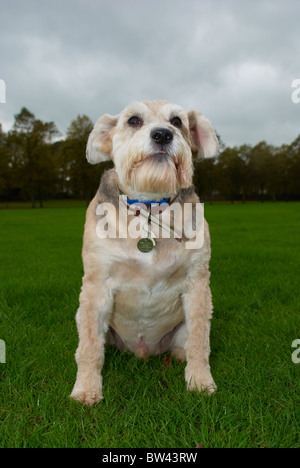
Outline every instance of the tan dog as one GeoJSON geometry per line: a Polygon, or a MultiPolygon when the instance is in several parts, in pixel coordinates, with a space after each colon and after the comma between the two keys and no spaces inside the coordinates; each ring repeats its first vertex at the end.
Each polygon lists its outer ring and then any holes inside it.
{"type": "MultiPolygon", "coordinates": [[[[103,398],[101,370],[103,365],[105,343],[117,345],[120,349],[131,351],[141,358],[169,351],[181,360],[187,360],[185,375],[188,389],[211,393],[217,388],[210,373],[209,359],[210,349],[209,339],[212,305],[209,281],[210,240],[208,226],[204,220],[204,240],[201,248],[187,248],[187,238],[183,232],[182,239],[176,239],[173,229],[176,216],[169,217],[173,223],[169,231],[174,234],[166,238],[149,233],[136,236],[124,236],[124,229],[128,235],[128,227],[131,221],[141,222],[142,217],[162,200],[169,203],[164,206],[163,215],[169,212],[175,202],[182,207],[187,204],[198,205],[199,200],[193,189],[192,180],[193,172],[192,155],[197,158],[213,156],[218,150],[217,138],[209,121],[197,111],[184,112],[180,107],[164,101],[145,102],[133,102],[117,116],[104,115],[99,119],[90,135],[87,146],[87,158],[90,163],[95,164],[110,158],[114,161],[114,168],[104,174],[98,191],[87,211],[83,247],[84,274],[79,307],[76,318],[79,335],[79,344],[76,354],[78,369],[76,381],[71,397],[87,405],[92,405],[103,398]],[[120,219],[120,193],[126,194],[128,217],[120,219]],[[132,212],[132,199],[137,203],[144,203],[144,209],[132,212]],[[102,223],[105,214],[100,210],[105,205],[114,208],[105,216],[106,228],[102,223]],[[139,239],[146,237],[147,248],[140,250],[139,239]],[[104,236],[104,232],[117,234],[104,236]]],[[[194,221],[191,216],[184,222],[192,226],[194,221]]],[[[168,230],[166,225],[162,224],[163,230],[168,230]]]]}

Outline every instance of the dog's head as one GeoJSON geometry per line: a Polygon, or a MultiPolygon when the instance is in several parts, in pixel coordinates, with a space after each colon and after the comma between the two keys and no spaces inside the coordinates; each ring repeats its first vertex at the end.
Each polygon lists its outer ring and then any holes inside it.
{"type": "Polygon", "coordinates": [[[142,102],[134,102],[126,108],[117,116],[103,115],[96,123],[89,137],[87,145],[87,159],[92,165],[112,158],[121,185],[135,193],[145,193],[171,195],[177,193],[179,189],[189,187],[192,183],[193,170],[192,157],[199,158],[214,156],[218,149],[218,142],[212,126],[206,117],[196,111],[185,112],[181,107],[164,101],[142,102]]]}

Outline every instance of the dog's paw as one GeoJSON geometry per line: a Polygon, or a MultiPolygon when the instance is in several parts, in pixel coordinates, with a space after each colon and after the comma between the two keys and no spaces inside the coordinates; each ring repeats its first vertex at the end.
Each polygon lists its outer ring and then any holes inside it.
{"type": "Polygon", "coordinates": [[[70,397],[75,400],[82,404],[84,404],[87,406],[91,406],[97,403],[103,399],[103,397],[102,393],[99,389],[95,389],[91,388],[91,389],[82,390],[78,390],[74,389],[71,394],[70,397]]]}
{"type": "Polygon", "coordinates": [[[206,395],[210,395],[216,391],[217,387],[209,371],[203,374],[198,375],[188,374],[190,373],[186,372],[186,376],[187,388],[190,391],[196,391],[205,393],[206,395]]]}

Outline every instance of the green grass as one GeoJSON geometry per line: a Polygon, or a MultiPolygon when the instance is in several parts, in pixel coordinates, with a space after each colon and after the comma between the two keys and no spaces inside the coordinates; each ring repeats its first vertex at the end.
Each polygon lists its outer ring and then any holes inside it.
{"type": "MultiPolygon", "coordinates": [[[[65,200],[47,200],[43,202],[43,208],[74,208],[87,207],[87,202],[83,200],[63,199],[65,200]]],[[[30,201],[10,201],[8,202],[0,202],[0,210],[7,209],[32,209],[32,205],[30,201]]],[[[35,209],[40,209],[39,202],[35,202],[35,209]]]]}
{"type": "Polygon", "coordinates": [[[219,390],[210,397],[185,391],[184,364],[173,360],[169,367],[164,365],[163,356],[143,361],[114,349],[107,349],[103,374],[105,399],[93,408],[83,407],[69,398],[76,374],[74,355],[77,344],[77,333],[74,318],[77,307],[82,275],[81,246],[85,211],[83,207],[36,210],[1,210],[0,215],[1,264],[0,275],[0,339],[5,340],[7,363],[0,365],[0,447],[98,447],[193,448],[200,444],[206,447],[299,447],[300,365],[292,362],[292,342],[300,336],[299,285],[300,257],[299,249],[300,205],[296,203],[238,205],[218,204],[205,206],[205,215],[210,224],[212,242],[211,279],[214,307],[211,336],[211,368],[219,390]]]}

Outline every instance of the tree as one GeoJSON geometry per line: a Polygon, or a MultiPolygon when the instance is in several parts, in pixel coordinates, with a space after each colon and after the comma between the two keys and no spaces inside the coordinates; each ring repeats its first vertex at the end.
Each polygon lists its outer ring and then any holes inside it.
{"type": "Polygon", "coordinates": [[[103,170],[111,165],[111,163],[103,163],[96,166],[91,166],[86,159],[86,146],[89,135],[93,128],[93,122],[85,115],[78,115],[76,119],[72,121],[67,131],[67,137],[61,147],[61,164],[64,169],[64,182],[65,190],[74,197],[78,198],[82,198],[88,201],[93,197],[98,186],[103,170]]]}
{"type": "Polygon", "coordinates": [[[288,190],[288,192],[293,199],[300,199],[300,135],[288,146],[287,165],[288,190]]]}
{"type": "Polygon", "coordinates": [[[57,169],[51,156],[51,150],[50,145],[53,137],[58,135],[58,130],[53,122],[49,122],[45,123],[38,119],[27,109],[23,107],[19,114],[15,115],[15,120],[13,129],[8,135],[8,144],[12,151],[16,169],[19,173],[19,177],[20,185],[25,196],[28,195],[31,200],[33,209],[35,206],[35,202],[38,197],[41,208],[43,205],[43,196],[55,182],[57,175],[57,169]]]}
{"type": "Polygon", "coordinates": [[[241,183],[241,188],[242,199],[243,203],[245,203],[249,194],[251,190],[251,178],[249,172],[249,163],[251,156],[252,147],[250,145],[244,144],[237,148],[237,154],[243,163],[241,167],[241,176],[242,174],[241,183]]]}
{"type": "Polygon", "coordinates": [[[249,176],[251,180],[252,189],[255,194],[258,194],[260,201],[263,202],[265,198],[267,191],[269,175],[270,167],[272,162],[271,160],[274,149],[264,141],[262,141],[253,147],[249,155],[248,168],[249,176]]]}
{"type": "Polygon", "coordinates": [[[238,148],[234,148],[226,148],[218,158],[216,170],[217,176],[217,184],[220,191],[225,196],[230,199],[231,203],[241,195],[242,188],[245,184],[244,180],[245,176],[245,171],[244,169],[245,163],[239,156],[238,148]]]}
{"type": "Polygon", "coordinates": [[[213,194],[217,186],[216,165],[216,158],[206,158],[194,163],[194,176],[193,181],[197,192],[201,200],[208,199],[211,204],[213,195],[213,194]]]}
{"type": "MultiPolygon", "coordinates": [[[[94,195],[104,170],[113,166],[112,162],[105,162],[95,166],[88,164],[85,157],[87,140],[93,127],[92,121],[85,115],[79,115],[70,123],[65,140],[52,141],[59,134],[54,122],[41,122],[24,106],[16,116],[13,129],[5,134],[0,123],[0,198],[6,201],[17,198],[30,199],[34,208],[37,199],[42,207],[44,197],[70,197],[84,199],[88,202],[94,195]]],[[[216,194],[219,198],[232,200],[241,199],[244,203],[249,197],[263,201],[267,198],[275,201],[279,199],[290,200],[300,200],[300,134],[291,144],[274,147],[263,141],[254,146],[226,147],[219,137],[220,153],[218,157],[210,158],[195,162],[194,184],[201,199],[212,201],[216,194]]]]}
{"type": "Polygon", "coordinates": [[[2,126],[0,123],[0,196],[8,197],[10,191],[11,183],[11,170],[9,158],[9,155],[6,144],[6,135],[2,130],[2,126]]]}

